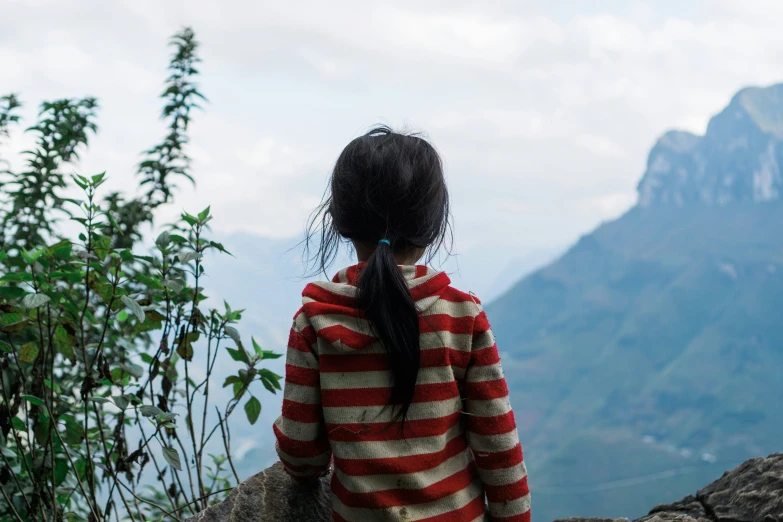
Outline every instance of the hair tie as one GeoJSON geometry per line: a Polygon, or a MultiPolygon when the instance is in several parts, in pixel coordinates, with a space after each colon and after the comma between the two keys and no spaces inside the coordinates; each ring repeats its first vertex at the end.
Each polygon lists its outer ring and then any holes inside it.
{"type": "Polygon", "coordinates": [[[389,240],[387,239],[383,239],[379,240],[378,244],[383,243],[387,244],[387,245],[391,246],[391,244],[389,240]]]}

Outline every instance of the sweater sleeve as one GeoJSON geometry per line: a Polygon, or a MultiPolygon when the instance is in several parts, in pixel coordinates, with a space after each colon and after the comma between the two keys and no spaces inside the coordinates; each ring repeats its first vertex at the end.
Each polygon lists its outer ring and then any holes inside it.
{"type": "Polygon", "coordinates": [[[484,485],[490,513],[493,521],[514,522],[530,522],[531,518],[528,479],[522,449],[508,395],[508,390],[497,348],[486,314],[478,302],[479,310],[474,323],[471,355],[464,382],[465,411],[467,415],[468,440],[474,456],[479,475],[484,485]]]}
{"type": "Polygon", "coordinates": [[[311,327],[303,325],[304,314],[300,312],[295,319],[289,337],[286,359],[284,394],[281,416],[275,421],[276,449],[286,472],[300,482],[310,481],[328,470],[331,458],[331,450],[326,432],[321,403],[319,364],[317,353],[315,349],[316,337],[311,327]]]}

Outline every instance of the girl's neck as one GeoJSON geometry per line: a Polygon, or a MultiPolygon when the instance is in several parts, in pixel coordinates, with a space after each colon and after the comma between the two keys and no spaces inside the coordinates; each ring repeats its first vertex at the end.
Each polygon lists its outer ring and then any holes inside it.
{"type": "MultiPolygon", "coordinates": [[[[421,259],[427,248],[413,248],[415,249],[399,250],[395,250],[393,253],[396,263],[401,266],[408,265],[414,265],[421,259]]],[[[377,246],[377,244],[373,244],[356,241],[352,241],[357,255],[358,262],[367,262],[377,246]]]]}

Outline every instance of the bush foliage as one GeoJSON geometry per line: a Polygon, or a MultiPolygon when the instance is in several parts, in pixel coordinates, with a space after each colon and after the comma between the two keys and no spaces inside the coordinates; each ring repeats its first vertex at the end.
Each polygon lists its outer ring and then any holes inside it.
{"type": "MultiPolygon", "coordinates": [[[[26,130],[35,136],[35,148],[24,152],[24,168],[12,170],[7,162],[0,164],[2,179],[0,253],[0,495],[0,520],[35,521],[182,520],[223,497],[239,479],[231,458],[229,419],[240,403],[250,424],[257,421],[262,405],[255,394],[263,387],[272,392],[280,389],[279,376],[263,367],[264,361],[280,355],[262,349],[254,340],[246,350],[236,327],[243,313],[224,303],[220,308],[207,308],[201,282],[205,273],[204,256],[209,250],[227,254],[223,246],[209,238],[210,210],[182,215],[179,222],[166,226],[151,249],[143,250],[141,228],[152,223],[155,209],[171,201],[177,180],[193,180],[186,148],[192,111],[204,100],[194,80],[198,73],[198,44],[191,29],[184,29],[172,38],[173,53],[163,96],[167,133],[160,143],[145,151],[138,167],[140,194],[134,197],[119,193],[101,194],[105,174],[66,176],[96,130],[96,98],[64,99],[42,103],[38,121],[26,130]],[[218,359],[235,361],[237,371],[220,384],[234,392],[227,404],[214,405],[214,370],[218,359]],[[80,229],[73,238],[60,231],[63,220],[74,220],[80,229]],[[70,198],[75,189],[82,197],[70,198]]],[[[9,128],[19,123],[20,100],[13,94],[0,99],[0,140],[9,136],[9,128]]]]}

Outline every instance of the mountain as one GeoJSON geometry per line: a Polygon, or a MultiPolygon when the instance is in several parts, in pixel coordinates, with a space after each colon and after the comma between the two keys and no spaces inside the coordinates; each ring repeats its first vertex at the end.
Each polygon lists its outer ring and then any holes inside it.
{"type": "Polygon", "coordinates": [[[650,153],[645,174],[639,185],[639,207],[700,205],[723,206],[738,202],[761,202],[779,200],[783,191],[783,179],[780,168],[783,163],[783,84],[765,88],[751,87],[737,93],[726,108],[710,120],[705,136],[698,136],[687,132],[673,131],[666,133],[656,144],[650,153]]]}
{"type": "Polygon", "coordinates": [[[698,487],[720,469],[728,468],[750,457],[779,450],[783,434],[783,387],[780,382],[783,354],[783,186],[783,84],[765,88],[743,89],[710,122],[704,137],[678,131],[666,133],[651,149],[636,208],[582,238],[556,262],[526,277],[486,308],[502,354],[530,472],[536,521],[573,516],[641,516],[649,505],[673,500],[698,487]]]}

